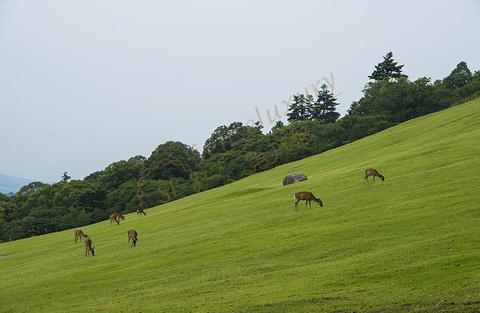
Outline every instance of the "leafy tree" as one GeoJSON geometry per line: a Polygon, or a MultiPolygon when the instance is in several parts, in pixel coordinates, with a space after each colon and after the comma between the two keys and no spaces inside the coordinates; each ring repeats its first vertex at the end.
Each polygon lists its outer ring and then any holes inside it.
{"type": "Polygon", "coordinates": [[[136,156],[129,158],[128,161],[134,162],[142,164],[146,162],[147,158],[141,155],[136,155],[136,156]]]}
{"type": "Polygon", "coordinates": [[[20,189],[17,193],[21,195],[27,195],[32,193],[40,189],[45,186],[47,185],[41,182],[37,181],[28,184],[20,188],[20,189]]]}
{"type": "Polygon", "coordinates": [[[97,182],[103,187],[108,190],[116,188],[125,182],[133,179],[137,179],[141,174],[144,167],[143,164],[144,161],[140,162],[134,158],[130,158],[128,161],[124,161],[124,160],[112,163],[100,173],[96,179],[97,182]]]}
{"type": "Polygon", "coordinates": [[[323,123],[332,123],[336,121],[341,115],[336,111],[336,106],[339,104],[334,96],[332,92],[329,91],[327,85],[323,84],[318,92],[317,100],[309,107],[311,118],[317,120],[323,123]]]}
{"type": "Polygon", "coordinates": [[[209,176],[205,179],[206,189],[209,189],[221,186],[226,184],[231,181],[231,178],[229,176],[222,174],[214,174],[209,176]]]}
{"type": "Polygon", "coordinates": [[[103,171],[96,171],[86,176],[84,179],[88,181],[93,181],[93,182],[97,180],[103,173],[103,171]]]}
{"type": "Polygon", "coordinates": [[[136,210],[139,206],[139,200],[137,196],[137,182],[135,178],[131,178],[123,183],[117,187],[108,192],[106,196],[106,201],[108,210],[119,212],[131,212],[136,210]]]}
{"type": "Polygon", "coordinates": [[[383,57],[384,59],[382,62],[375,66],[375,71],[368,77],[373,80],[378,81],[386,79],[397,79],[405,75],[402,74],[402,69],[404,65],[397,65],[398,63],[393,58],[393,53],[389,52],[383,57]]]}
{"type": "Polygon", "coordinates": [[[147,177],[151,179],[168,179],[176,177],[186,178],[190,177],[191,173],[199,168],[201,159],[198,151],[180,142],[169,141],[158,146],[152,153],[146,162],[146,169],[147,177]]]}
{"type": "Polygon", "coordinates": [[[452,89],[461,87],[469,83],[473,78],[473,76],[471,72],[466,63],[467,62],[461,61],[463,62],[458,63],[455,69],[446,77],[445,77],[443,81],[446,87],[452,89]]]}
{"type": "Polygon", "coordinates": [[[168,202],[178,198],[178,196],[175,185],[173,181],[163,180],[146,180],[144,190],[144,199],[143,199],[145,207],[150,207],[168,202]]]}
{"type": "Polygon", "coordinates": [[[204,159],[208,159],[219,153],[224,153],[232,149],[235,144],[245,138],[253,136],[262,134],[261,130],[257,127],[253,127],[244,125],[240,122],[234,122],[227,126],[223,125],[215,129],[211,136],[207,139],[204,145],[203,150],[203,155],[204,159]]]}
{"type": "Polygon", "coordinates": [[[308,94],[306,98],[306,96],[302,94],[298,95],[294,95],[293,97],[293,101],[289,108],[287,115],[288,117],[288,121],[291,122],[297,121],[306,120],[310,118],[310,116],[308,108],[307,103],[311,98],[308,94]]]}
{"type": "MultiPolygon", "coordinates": [[[[0,193],[0,233],[1,231],[1,225],[6,222],[5,221],[6,208],[10,199],[7,196],[0,193]]],[[[0,237],[0,242],[1,240],[1,235],[0,237]]]]}

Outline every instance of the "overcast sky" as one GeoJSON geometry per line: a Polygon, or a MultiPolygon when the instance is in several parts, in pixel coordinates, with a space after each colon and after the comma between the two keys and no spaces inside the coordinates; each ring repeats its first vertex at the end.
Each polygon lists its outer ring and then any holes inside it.
{"type": "Polygon", "coordinates": [[[327,77],[339,99],[342,113],[359,97],[369,75],[385,53],[392,51],[410,77],[429,76],[436,79],[446,76],[459,61],[465,60],[472,70],[480,69],[480,1],[277,1],[138,1],[64,1],[36,1],[0,0],[0,173],[47,181],[58,181],[65,170],[75,178],[81,178],[115,161],[139,154],[148,156],[157,145],[168,140],[177,140],[200,147],[217,126],[235,121],[257,120],[257,109],[267,129],[271,126],[265,112],[277,106],[282,113],[285,107],[282,101],[327,77]]]}

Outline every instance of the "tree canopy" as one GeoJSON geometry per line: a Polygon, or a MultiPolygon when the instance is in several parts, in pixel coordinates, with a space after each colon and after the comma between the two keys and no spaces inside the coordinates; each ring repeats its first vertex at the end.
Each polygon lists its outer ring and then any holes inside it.
{"type": "Polygon", "coordinates": [[[455,88],[459,88],[464,86],[471,82],[473,78],[473,76],[471,72],[466,63],[467,62],[461,61],[463,62],[458,63],[456,67],[448,76],[444,78],[443,82],[447,88],[453,89],[455,88]]]}

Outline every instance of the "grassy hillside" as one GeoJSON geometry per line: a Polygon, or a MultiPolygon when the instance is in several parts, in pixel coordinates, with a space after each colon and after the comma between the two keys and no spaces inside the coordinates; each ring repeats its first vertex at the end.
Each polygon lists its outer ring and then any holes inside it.
{"type": "Polygon", "coordinates": [[[8,243],[0,244],[0,312],[407,312],[480,312],[480,99],[437,113],[416,119],[340,148],[255,175],[234,183],[148,210],[147,216],[128,215],[120,226],[110,226],[108,221],[82,228],[94,239],[96,257],[84,257],[83,244],[74,245],[72,230],[8,243]],[[302,190],[314,191],[324,202],[324,209],[313,203],[311,210],[294,211],[293,193],[302,190]],[[386,177],[385,181],[365,184],[362,177],[364,168],[377,167],[386,177]],[[283,175],[301,171],[309,176],[308,181],[284,187],[281,183],[283,175]],[[133,227],[140,233],[137,248],[128,248],[126,232],[133,227]]]}

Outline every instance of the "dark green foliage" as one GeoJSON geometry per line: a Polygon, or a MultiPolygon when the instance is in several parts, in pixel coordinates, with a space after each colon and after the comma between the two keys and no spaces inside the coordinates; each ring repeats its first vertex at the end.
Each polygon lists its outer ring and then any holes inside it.
{"type": "Polygon", "coordinates": [[[277,121],[275,125],[272,127],[272,131],[276,131],[275,130],[283,128],[285,126],[283,122],[281,121],[277,121]]]}
{"type": "MultiPolygon", "coordinates": [[[[311,120],[315,120],[324,123],[333,123],[341,116],[336,110],[336,106],[339,104],[331,91],[329,91],[327,85],[323,84],[318,92],[316,98],[309,94],[303,95],[293,95],[293,101],[290,106],[287,114],[289,122],[293,122],[311,120]]],[[[278,122],[272,130],[274,130],[282,126],[281,122],[278,122]]]]}
{"type": "Polygon", "coordinates": [[[336,121],[341,115],[336,111],[336,106],[339,104],[334,96],[332,92],[329,91],[327,85],[323,84],[318,92],[316,101],[311,104],[309,108],[310,114],[311,119],[319,121],[323,123],[332,123],[336,121]]]}
{"type": "Polygon", "coordinates": [[[23,195],[27,195],[36,191],[39,190],[46,185],[46,184],[36,181],[38,182],[33,182],[26,185],[21,188],[17,193],[18,194],[23,195]]]}
{"type": "Polygon", "coordinates": [[[254,124],[254,125],[257,129],[262,130],[264,127],[260,121],[256,121],[254,124]]]}
{"type": "Polygon", "coordinates": [[[143,169],[143,163],[138,162],[131,159],[127,161],[119,161],[111,164],[101,172],[97,175],[96,180],[100,185],[106,189],[113,189],[118,187],[125,182],[131,179],[137,179],[140,175],[143,169]]]}
{"type": "Polygon", "coordinates": [[[458,64],[457,64],[456,68],[452,71],[450,75],[446,77],[443,81],[446,87],[451,89],[458,88],[465,86],[467,84],[472,81],[473,76],[466,63],[466,62],[463,61],[458,64]]]}
{"type": "Polygon", "coordinates": [[[106,195],[106,203],[109,211],[124,212],[131,212],[136,210],[139,206],[139,200],[137,196],[137,181],[135,178],[131,178],[110,191],[106,195]]]}
{"type": "Polygon", "coordinates": [[[146,177],[152,179],[169,179],[175,177],[189,178],[193,171],[197,171],[199,167],[201,158],[199,152],[180,142],[169,141],[164,144],[159,145],[153,152],[146,162],[145,170],[147,174],[146,177]]]}
{"type": "Polygon", "coordinates": [[[206,141],[203,148],[203,158],[208,159],[220,153],[224,153],[232,149],[232,147],[243,139],[248,138],[254,136],[261,135],[262,133],[259,127],[244,126],[241,122],[235,122],[227,126],[223,125],[215,129],[211,136],[206,141]]]}
{"type": "Polygon", "coordinates": [[[311,99],[309,94],[306,96],[302,94],[298,95],[294,95],[293,97],[293,101],[289,108],[287,115],[290,122],[305,120],[310,118],[310,114],[308,106],[308,101],[309,103],[311,99]]]}
{"type": "Polygon", "coordinates": [[[221,186],[226,184],[231,181],[231,178],[226,175],[218,174],[214,174],[205,178],[205,189],[209,189],[221,186]]]}
{"type": "Polygon", "coordinates": [[[388,80],[393,79],[397,79],[406,76],[402,74],[402,69],[404,65],[399,65],[393,58],[393,53],[389,52],[383,57],[384,59],[382,62],[375,66],[375,71],[368,77],[371,79],[377,81],[388,79],[388,80]]]}
{"type": "Polygon", "coordinates": [[[401,68],[388,53],[383,64],[377,66],[375,77],[380,78],[367,84],[360,99],[352,103],[347,115],[339,119],[335,108],[338,102],[324,84],[315,100],[312,96],[296,95],[288,114],[291,124],[285,125],[279,120],[268,134],[263,134],[260,122],[251,127],[238,122],[216,128],[205,143],[202,156],[194,149],[180,142],[169,141],[158,146],[148,159],[140,155],[110,164],[104,170],[95,172],[80,180],[71,180],[65,171],[61,182],[50,185],[35,181],[23,187],[12,197],[0,194],[0,242],[71,228],[107,219],[111,212],[116,211],[127,213],[161,204],[204,190],[211,189],[282,164],[301,159],[334,148],[375,133],[412,118],[441,110],[464,100],[480,95],[480,72],[471,73],[463,61],[445,79],[432,82],[426,76],[413,81],[401,74],[401,68]]]}

